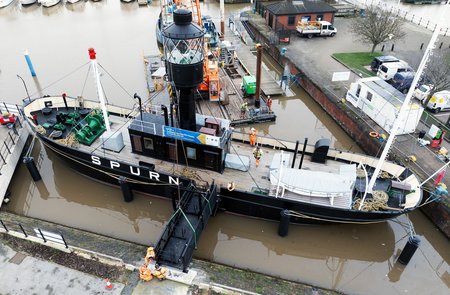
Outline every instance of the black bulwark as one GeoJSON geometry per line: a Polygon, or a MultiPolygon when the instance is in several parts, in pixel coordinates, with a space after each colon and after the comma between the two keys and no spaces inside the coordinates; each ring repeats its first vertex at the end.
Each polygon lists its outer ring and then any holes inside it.
{"type": "MultiPolygon", "coordinates": [[[[228,151],[230,134],[221,134],[222,138],[221,143],[219,147],[200,143],[171,138],[164,135],[164,117],[160,115],[156,115],[151,113],[142,113],[142,121],[140,115],[133,120],[128,129],[133,153],[144,155],[150,157],[185,165],[216,171],[222,173],[225,167],[225,156],[228,151]]],[[[198,126],[198,130],[202,126],[198,126]]]]}

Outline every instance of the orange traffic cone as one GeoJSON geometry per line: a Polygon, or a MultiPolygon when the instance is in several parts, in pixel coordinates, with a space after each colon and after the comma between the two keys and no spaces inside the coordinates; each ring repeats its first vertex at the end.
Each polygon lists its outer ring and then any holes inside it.
{"type": "Polygon", "coordinates": [[[112,283],[108,280],[110,279],[105,279],[106,283],[106,289],[111,290],[113,287],[112,283]]]}

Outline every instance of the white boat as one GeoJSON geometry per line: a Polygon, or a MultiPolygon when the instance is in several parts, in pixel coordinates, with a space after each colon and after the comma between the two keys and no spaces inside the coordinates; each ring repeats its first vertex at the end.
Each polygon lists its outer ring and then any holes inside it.
{"type": "Polygon", "coordinates": [[[21,5],[25,6],[30,5],[31,5],[37,2],[37,0],[20,0],[21,5]]]}
{"type": "Polygon", "coordinates": [[[49,7],[54,6],[60,2],[62,0],[38,0],[39,3],[44,7],[49,7]]]}
{"type": "Polygon", "coordinates": [[[7,6],[11,4],[14,0],[0,0],[0,8],[6,7],[7,6]]]}

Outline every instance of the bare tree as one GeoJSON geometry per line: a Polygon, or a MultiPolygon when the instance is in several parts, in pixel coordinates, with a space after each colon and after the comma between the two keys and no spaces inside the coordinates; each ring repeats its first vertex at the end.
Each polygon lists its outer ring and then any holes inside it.
{"type": "Polygon", "coordinates": [[[403,38],[406,35],[402,28],[404,22],[390,11],[386,11],[376,6],[369,6],[365,11],[366,17],[358,17],[353,20],[351,27],[352,32],[361,42],[373,45],[372,46],[371,52],[372,54],[377,46],[389,40],[398,40],[403,38]]]}
{"type": "Polygon", "coordinates": [[[430,100],[433,95],[437,92],[445,90],[450,90],[450,50],[445,50],[438,52],[434,52],[433,56],[430,58],[425,70],[423,73],[421,80],[423,84],[429,84],[430,88],[429,93],[423,103],[425,107],[430,100]]]}

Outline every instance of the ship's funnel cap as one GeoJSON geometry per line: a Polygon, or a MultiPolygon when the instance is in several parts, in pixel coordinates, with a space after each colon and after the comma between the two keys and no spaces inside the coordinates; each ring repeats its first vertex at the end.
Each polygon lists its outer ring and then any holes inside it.
{"type": "Polygon", "coordinates": [[[173,14],[174,20],[174,22],[178,25],[186,25],[191,23],[192,21],[192,12],[186,9],[176,9],[173,14]]]}

